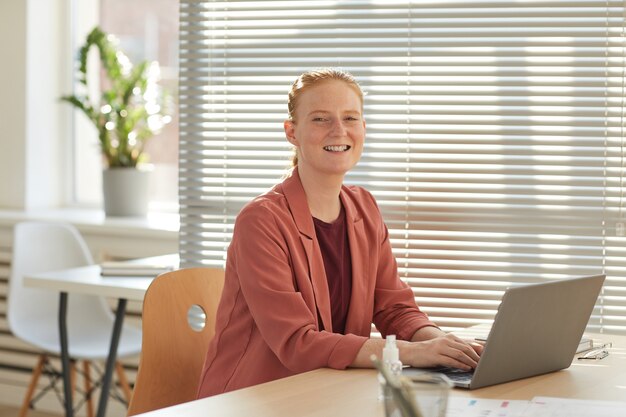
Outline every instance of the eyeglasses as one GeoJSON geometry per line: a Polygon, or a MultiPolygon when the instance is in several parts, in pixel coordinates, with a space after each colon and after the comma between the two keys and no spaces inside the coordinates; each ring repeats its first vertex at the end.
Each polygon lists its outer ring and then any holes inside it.
{"type": "Polygon", "coordinates": [[[610,343],[605,343],[589,351],[578,357],[579,360],[600,360],[604,358],[609,355],[607,348],[612,347],[612,343],[608,342],[610,343]]]}

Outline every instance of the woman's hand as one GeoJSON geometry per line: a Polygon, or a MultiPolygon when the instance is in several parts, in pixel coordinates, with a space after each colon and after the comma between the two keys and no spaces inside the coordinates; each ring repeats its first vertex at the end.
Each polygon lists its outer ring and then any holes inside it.
{"type": "MultiPolygon", "coordinates": [[[[401,362],[406,365],[417,367],[449,366],[465,370],[470,370],[476,367],[483,350],[482,344],[472,340],[464,340],[451,334],[447,334],[436,328],[432,327],[410,341],[397,341],[401,362]],[[425,336],[432,338],[426,339],[421,338],[425,336]]],[[[368,339],[361,348],[353,362],[348,366],[353,367],[373,367],[370,357],[373,354],[382,359],[382,351],[385,344],[385,339],[368,339]]]]}
{"type": "Polygon", "coordinates": [[[414,342],[399,342],[400,356],[402,362],[407,365],[418,367],[447,366],[470,371],[476,367],[483,349],[482,345],[474,341],[466,341],[452,334],[443,334],[431,339],[414,342]]]}

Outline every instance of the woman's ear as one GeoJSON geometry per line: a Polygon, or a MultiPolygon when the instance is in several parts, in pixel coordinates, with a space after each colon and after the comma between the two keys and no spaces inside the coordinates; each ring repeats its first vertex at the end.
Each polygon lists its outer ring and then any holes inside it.
{"type": "Polygon", "coordinates": [[[284,121],[284,129],[287,140],[293,145],[295,146],[299,146],[299,144],[295,136],[295,124],[292,119],[290,121],[289,119],[284,121]]]}

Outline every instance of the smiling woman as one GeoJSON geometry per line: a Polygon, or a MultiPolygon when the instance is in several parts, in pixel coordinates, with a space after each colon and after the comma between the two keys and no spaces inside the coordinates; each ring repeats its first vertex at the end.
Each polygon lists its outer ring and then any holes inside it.
{"type": "MultiPolygon", "coordinates": [[[[331,82],[335,81],[343,81],[341,88],[350,88],[358,98],[359,103],[358,108],[352,103],[352,109],[346,108],[347,113],[345,117],[351,120],[353,125],[363,119],[363,91],[351,74],[341,71],[318,70],[305,73],[294,82],[288,96],[288,110],[289,118],[285,123],[285,130],[287,133],[287,137],[290,142],[288,129],[293,129],[295,124],[296,116],[296,110],[301,96],[305,94],[307,90],[314,86],[321,81],[331,82]]],[[[322,116],[329,116],[322,110],[318,111],[323,114],[307,115],[308,118],[312,118],[317,117],[316,123],[320,124],[330,122],[322,116]]],[[[296,166],[298,162],[297,146],[294,151],[291,165],[296,166]]],[[[345,99],[352,98],[351,94],[347,94],[345,99]]],[[[364,120],[363,122],[363,128],[365,128],[364,120]]],[[[300,109],[300,114],[304,111],[300,109]]]]}
{"type": "Polygon", "coordinates": [[[365,123],[362,112],[363,106],[363,95],[359,86],[347,73],[336,70],[320,70],[306,73],[293,85],[289,98],[290,117],[284,124],[287,139],[295,148],[294,166],[297,166],[303,186],[307,192],[309,207],[313,216],[321,220],[333,222],[339,214],[340,205],[338,199],[331,196],[330,201],[322,196],[329,195],[329,190],[334,190],[333,195],[337,193],[347,172],[355,166],[362,154],[365,137],[365,123]]]}
{"type": "Polygon", "coordinates": [[[225,285],[216,320],[216,333],[209,347],[200,384],[199,396],[204,397],[249,386],[318,368],[372,367],[371,354],[381,355],[385,340],[370,338],[372,322],[383,336],[394,334],[400,339],[400,360],[414,366],[448,365],[469,370],[476,366],[482,347],[443,333],[416,305],[411,289],[399,278],[386,227],[372,195],[361,187],[343,185],[344,175],[358,163],[365,138],[365,125],[361,90],[351,75],[336,69],[325,69],[305,73],[293,84],[289,108],[290,117],[284,124],[286,138],[296,148],[297,164],[285,180],[246,205],[237,217],[233,236],[228,252],[225,274],[225,285]]]}

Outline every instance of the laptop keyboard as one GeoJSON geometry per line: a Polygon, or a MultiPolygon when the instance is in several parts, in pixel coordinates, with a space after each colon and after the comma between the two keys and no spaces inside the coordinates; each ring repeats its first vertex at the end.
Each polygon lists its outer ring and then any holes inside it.
{"type": "Polygon", "coordinates": [[[455,381],[467,381],[471,379],[475,371],[465,371],[457,368],[447,367],[438,367],[440,368],[433,369],[433,371],[442,373],[446,375],[450,380],[455,381]]]}
{"type": "Polygon", "coordinates": [[[466,381],[471,380],[472,376],[473,376],[473,372],[461,371],[459,369],[459,372],[446,372],[445,374],[450,380],[455,381],[466,381]]]}

